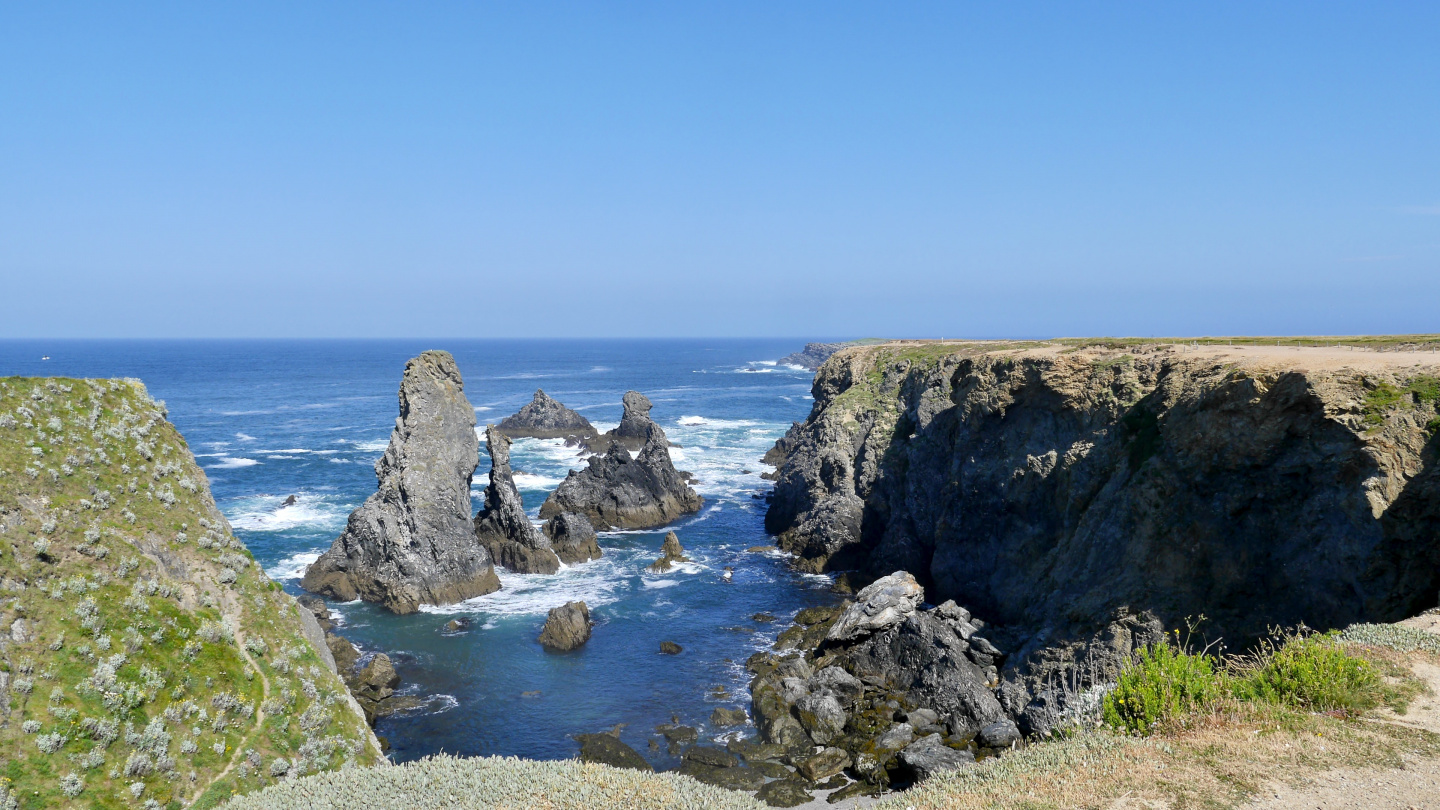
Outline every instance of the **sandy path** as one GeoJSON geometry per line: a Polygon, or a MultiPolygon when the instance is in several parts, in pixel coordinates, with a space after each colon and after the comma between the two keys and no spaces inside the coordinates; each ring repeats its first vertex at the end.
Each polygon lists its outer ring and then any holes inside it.
{"type": "MultiPolygon", "coordinates": [[[[1300,786],[1272,785],[1243,807],[1247,810],[1282,810],[1314,808],[1318,810],[1440,810],[1440,760],[1406,756],[1401,768],[1346,768],[1320,772],[1300,786]]],[[[1427,682],[1432,693],[1417,697],[1405,716],[1398,716],[1386,711],[1380,713],[1374,722],[1391,723],[1440,733],[1440,667],[1417,661],[1413,667],[1415,674],[1427,682]]],[[[1426,615],[1406,620],[1403,624],[1440,634],[1440,616],[1426,615]]]]}

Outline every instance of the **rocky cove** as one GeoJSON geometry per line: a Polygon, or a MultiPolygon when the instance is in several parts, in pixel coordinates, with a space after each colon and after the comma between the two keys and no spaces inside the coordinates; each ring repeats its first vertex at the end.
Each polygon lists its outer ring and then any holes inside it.
{"type": "Polygon", "coordinates": [[[698,368],[690,356],[675,365],[694,377],[742,373],[762,386],[721,385],[705,407],[656,379],[605,387],[592,401],[549,383],[543,397],[530,382],[457,371],[476,358],[417,355],[402,383],[400,417],[386,443],[373,427],[333,443],[384,449],[372,475],[348,452],[315,453],[325,425],[393,420],[398,363],[375,364],[373,405],[309,424],[285,438],[257,436],[274,414],[214,418],[224,428],[187,434],[237,535],[293,594],[305,567],[366,585],[302,600],[359,705],[402,762],[437,750],[584,758],[644,769],[671,769],[784,806],[830,791],[835,798],[882,792],[976,763],[1093,718],[1098,693],[1134,650],[1204,614],[1201,631],[1240,647],[1263,624],[1304,622],[1322,629],[1364,619],[1384,620],[1434,606],[1436,366],[1422,357],[1340,352],[1285,357],[1218,346],[900,343],[839,349],[820,369],[807,402],[808,375],[768,378],[760,361],[698,368]],[[546,437],[482,427],[528,404],[560,427],[546,437]],[[273,495],[237,493],[240,477],[272,465],[273,495]],[[672,468],[638,476],[616,469],[664,449],[672,468]],[[354,468],[344,500],[304,482],[354,468]],[[622,418],[614,423],[574,420],[593,400],[622,418]],[[583,480],[563,509],[544,508],[574,478],[583,480]],[[425,514],[417,505],[453,503],[456,491],[470,495],[467,505],[425,514]],[[284,521],[324,508],[326,520],[301,529],[284,521]],[[647,528],[618,528],[623,510],[634,506],[647,528]],[[459,584],[494,580],[484,593],[466,594],[459,584]],[[656,484],[620,500],[614,488],[656,484]],[[767,527],[785,551],[767,548],[767,527]]]}

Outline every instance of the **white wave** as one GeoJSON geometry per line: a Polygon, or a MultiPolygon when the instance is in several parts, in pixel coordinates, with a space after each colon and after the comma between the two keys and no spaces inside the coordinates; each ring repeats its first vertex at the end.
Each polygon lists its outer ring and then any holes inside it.
{"type": "Polygon", "coordinates": [[[388,447],[389,439],[362,440],[338,439],[333,443],[352,445],[356,450],[364,452],[382,452],[388,447]]]}
{"type": "Polygon", "coordinates": [[[299,458],[298,456],[284,455],[266,455],[267,460],[293,460],[299,458]]]}
{"type": "Polygon", "coordinates": [[[344,504],[334,502],[327,496],[303,493],[296,496],[296,502],[287,506],[281,496],[261,495],[243,499],[226,508],[226,515],[234,528],[252,531],[282,531],[300,527],[317,530],[339,531],[345,524],[349,511],[344,504]]]}
{"type": "Polygon", "coordinates": [[[320,557],[321,551],[297,553],[283,559],[270,568],[265,571],[273,581],[300,580],[307,568],[320,557]]]}
{"type": "Polygon", "coordinates": [[[703,416],[682,416],[676,423],[682,426],[690,426],[706,424],[706,420],[703,416]]]}
{"type": "Polygon", "coordinates": [[[223,450],[230,446],[230,442],[222,441],[203,442],[203,444],[208,447],[215,450],[223,450]]]}
{"type": "Polygon", "coordinates": [[[618,592],[632,581],[621,569],[636,564],[634,555],[617,554],[607,550],[605,557],[589,563],[568,567],[552,575],[514,573],[497,568],[502,590],[455,604],[442,606],[422,605],[420,611],[435,614],[487,614],[491,616],[545,615],[551,609],[570,601],[584,600],[591,609],[617,601],[622,595],[618,592]]]}
{"type": "Polygon", "coordinates": [[[542,490],[556,489],[564,479],[556,478],[532,473],[520,472],[513,475],[517,489],[542,490]]]}
{"type": "Polygon", "coordinates": [[[591,373],[599,373],[611,371],[611,367],[605,366],[600,366],[596,365],[598,366],[593,366],[590,370],[591,373]]]}
{"type": "Polygon", "coordinates": [[[771,360],[762,360],[760,361],[749,361],[749,365],[757,365],[764,366],[773,367],[777,365],[777,361],[771,360]]]}
{"type": "Polygon", "coordinates": [[[803,366],[796,364],[791,364],[787,363],[782,367],[788,370],[804,372],[809,374],[809,369],[803,366]]]}
{"type": "Polygon", "coordinates": [[[679,584],[679,580],[667,579],[662,579],[658,580],[648,580],[643,583],[643,587],[647,589],[658,589],[671,587],[679,584]]]}
{"type": "Polygon", "coordinates": [[[258,465],[262,463],[250,458],[222,456],[218,464],[205,465],[207,469],[234,469],[258,465]]]}
{"type": "Polygon", "coordinates": [[[355,462],[349,459],[335,458],[331,458],[327,460],[331,463],[340,464],[350,464],[355,462]]]}
{"type": "Polygon", "coordinates": [[[242,432],[237,432],[235,435],[237,439],[244,442],[255,441],[255,437],[249,435],[242,432]]]}
{"type": "Polygon", "coordinates": [[[284,448],[286,449],[262,450],[256,450],[257,453],[274,454],[299,455],[332,455],[340,453],[342,451],[332,449],[322,450],[316,450],[301,448],[284,448]]]}
{"type": "Polygon", "coordinates": [[[619,401],[607,402],[583,405],[573,407],[572,410],[579,411],[605,407],[619,407],[623,405],[623,403],[619,401]]]}
{"type": "Polygon", "coordinates": [[[473,410],[477,412],[481,412],[490,411],[494,409],[489,406],[474,406],[473,410]]]}
{"type": "Polygon", "coordinates": [[[769,368],[736,368],[733,373],[761,374],[764,373],[772,373],[773,369],[769,368]]]}

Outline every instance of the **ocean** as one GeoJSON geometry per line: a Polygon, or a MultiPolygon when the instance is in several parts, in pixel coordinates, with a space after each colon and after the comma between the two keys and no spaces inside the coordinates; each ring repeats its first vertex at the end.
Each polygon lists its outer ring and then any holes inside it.
{"type": "MultiPolygon", "coordinates": [[[[749,707],[745,658],[770,645],[795,611],[835,601],[826,577],[793,572],[779,553],[745,550],[773,542],[764,532],[764,451],[810,409],[811,372],[776,364],[776,359],[801,347],[796,340],[313,340],[305,341],[0,341],[0,375],[139,378],[162,401],[208,475],[218,506],[270,576],[296,595],[302,572],[342,531],[348,514],[376,489],[373,462],[384,452],[397,412],[397,389],[405,361],[426,349],[444,349],[455,355],[480,429],[518,410],[539,388],[583,414],[602,432],[619,422],[623,392],[639,390],[654,402],[652,416],[679,447],[671,451],[677,467],[696,474],[703,510],[660,530],[601,533],[602,558],[549,576],[500,573],[502,591],[402,618],[361,602],[330,605],[343,633],[362,649],[389,653],[408,692],[425,699],[423,708],[378,723],[398,762],[438,753],[558,759],[576,756],[574,735],[622,727],[621,737],[659,768],[675,766],[655,728],[674,719],[700,728],[702,741],[754,732],[752,728],[712,729],[708,720],[714,707],[749,707]],[[548,653],[535,641],[549,609],[576,599],[587,601],[596,625],[590,642],[571,653],[548,653]],[[660,576],[643,571],[657,556],[666,529],[675,530],[692,561],[660,576]],[[444,635],[442,626],[457,615],[471,619],[469,631],[444,635]],[[682,645],[678,657],[658,653],[661,640],[682,645]],[[751,619],[766,611],[778,618],[773,623],[751,619]]],[[[515,479],[533,519],[544,499],[583,458],[560,442],[520,439],[511,448],[515,479]]],[[[483,438],[471,495],[478,510],[490,465],[483,438]]]]}

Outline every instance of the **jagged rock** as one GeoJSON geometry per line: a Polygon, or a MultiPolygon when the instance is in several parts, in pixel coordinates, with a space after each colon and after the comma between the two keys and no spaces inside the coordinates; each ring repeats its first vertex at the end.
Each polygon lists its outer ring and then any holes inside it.
{"type": "Polygon", "coordinates": [[[575,601],[550,610],[543,628],[537,640],[545,647],[559,651],[567,651],[575,649],[584,644],[591,636],[591,626],[588,607],[584,601],[575,601]]]}
{"type": "Polygon", "coordinates": [[[540,518],[547,519],[565,512],[574,512],[585,516],[596,530],[605,531],[614,528],[651,528],[664,525],[682,516],[699,510],[702,500],[675,469],[669,455],[668,444],[657,428],[635,458],[619,442],[612,443],[604,454],[590,457],[587,468],[571,472],[540,508],[540,518]]]}
{"type": "Polygon", "coordinates": [[[677,655],[681,653],[684,649],[679,644],[669,641],[662,641],[660,644],[660,651],[662,654],[677,655]]]}
{"type": "Polygon", "coordinates": [[[496,563],[517,573],[552,574],[559,570],[560,561],[546,536],[529,521],[511,471],[509,451],[511,440],[494,426],[488,426],[486,432],[487,448],[492,461],[489,483],[485,490],[484,508],[474,517],[475,538],[487,550],[496,563]]]}
{"type": "Polygon", "coordinates": [[[597,437],[598,433],[585,417],[550,397],[543,390],[537,389],[531,402],[521,408],[517,413],[502,420],[496,427],[498,431],[511,438],[525,437],[546,439],[557,438],[565,439],[567,444],[587,443],[597,437]]]}
{"type": "Polygon", "coordinates": [[[913,576],[905,571],[898,571],[876,581],[859,592],[855,603],[846,609],[827,634],[827,639],[831,641],[846,641],[899,624],[912,615],[923,598],[924,591],[913,576]]]}
{"type": "Polygon", "coordinates": [[[909,745],[915,738],[914,726],[908,723],[898,723],[892,726],[879,737],[876,742],[876,748],[897,752],[909,745]]]}
{"type": "Polygon", "coordinates": [[[1005,748],[1011,746],[1020,739],[1020,732],[1015,722],[1006,717],[983,726],[978,732],[977,741],[983,746],[993,748],[1005,748]]]}
{"type": "Polygon", "coordinates": [[[622,419],[615,429],[606,433],[604,438],[608,442],[618,442],[628,450],[639,451],[655,437],[664,446],[669,447],[668,440],[660,426],[651,419],[650,414],[653,405],[644,395],[634,391],[624,393],[622,419]]]}
{"type": "Polygon", "coordinates": [[[974,764],[975,760],[974,755],[968,751],[961,751],[945,746],[939,734],[933,734],[912,743],[901,751],[899,758],[912,772],[916,781],[921,782],[939,773],[956,770],[974,764]]]}
{"type": "Polygon", "coordinates": [[[550,540],[555,553],[564,564],[571,565],[597,559],[602,556],[602,551],[598,544],[595,529],[584,516],[573,512],[563,512],[549,519],[544,525],[543,531],[550,540]]]}
{"type": "Polygon", "coordinates": [[[340,636],[328,632],[325,636],[326,646],[331,652],[336,663],[337,669],[342,674],[347,672],[355,665],[359,658],[359,653],[351,642],[340,636]]]}
{"type": "Polygon", "coordinates": [[[834,695],[842,706],[847,708],[856,704],[863,695],[864,687],[862,682],[838,666],[830,666],[819,671],[809,680],[808,689],[812,692],[822,692],[834,695]]]}
{"type": "Polygon", "coordinates": [[[637,752],[614,735],[609,733],[576,735],[576,739],[580,744],[579,758],[584,762],[594,762],[621,768],[627,768],[649,772],[653,772],[652,766],[637,752]]]}
{"type": "Polygon", "coordinates": [[[415,612],[421,604],[449,604],[500,589],[488,552],[474,540],[470,508],[470,483],[478,458],[474,412],[464,394],[461,376],[450,353],[429,350],[407,363],[399,391],[400,413],[385,454],[374,464],[379,489],[350,515],[345,531],[306,572],[301,587],[345,602],[360,598],[401,614],[415,612]]]}
{"type": "Polygon", "coordinates": [[[662,556],[646,568],[650,573],[664,573],[669,571],[676,563],[689,561],[689,558],[684,555],[684,551],[675,532],[671,531],[666,534],[662,547],[662,556]]]}
{"type": "Polygon", "coordinates": [[[834,747],[827,747],[819,752],[796,763],[797,772],[803,777],[810,781],[814,782],[839,773],[853,763],[850,755],[842,749],[834,747]]]}
{"type": "Polygon", "coordinates": [[[757,799],[772,807],[795,807],[809,802],[815,797],[807,791],[807,782],[793,778],[782,778],[764,785],[756,794],[757,799]]]}
{"type": "Polygon", "coordinates": [[[359,698],[363,697],[375,701],[380,701],[394,694],[394,688],[399,685],[400,679],[387,654],[379,653],[371,657],[368,663],[355,674],[352,685],[352,692],[359,698]]]}

